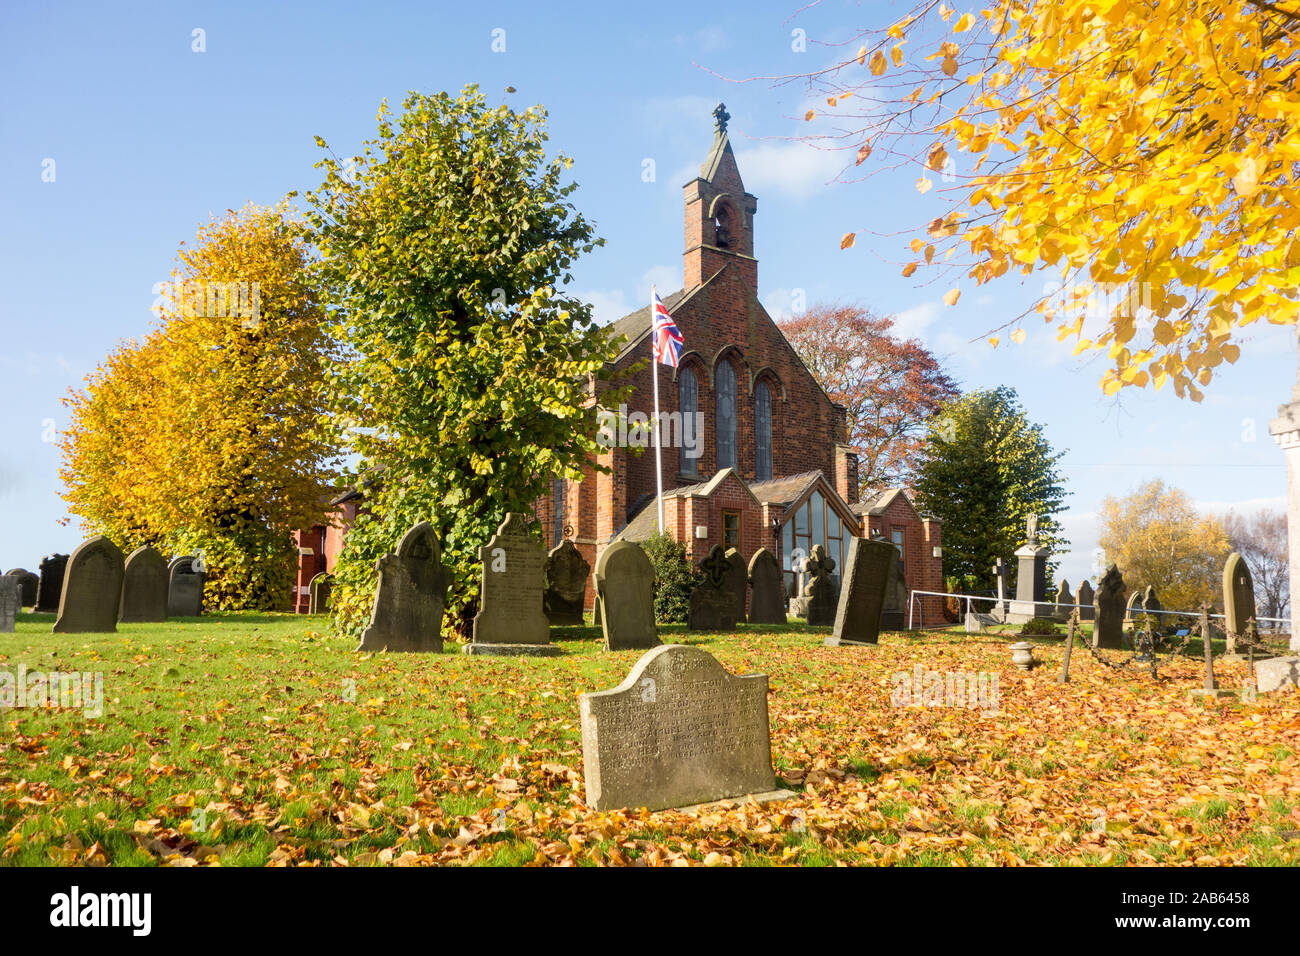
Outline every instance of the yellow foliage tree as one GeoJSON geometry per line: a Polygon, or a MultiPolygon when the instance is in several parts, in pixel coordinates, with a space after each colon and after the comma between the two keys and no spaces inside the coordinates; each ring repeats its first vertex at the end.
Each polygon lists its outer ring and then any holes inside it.
{"type": "MultiPolygon", "coordinates": [[[[805,78],[826,100],[837,129],[834,145],[854,153],[854,163],[917,167],[921,194],[935,186],[935,171],[952,206],[910,243],[914,259],[901,267],[905,277],[924,266],[960,265],[979,285],[1009,273],[1049,270],[1061,278],[1046,284],[1037,308],[1079,352],[1101,350],[1109,360],[1101,385],[1108,395],[1124,387],[1171,384],[1178,394],[1199,401],[1217,366],[1238,359],[1240,329],[1262,319],[1282,325],[1296,323],[1300,285],[1299,135],[1300,5],[1296,0],[997,0],[976,15],[926,0],[897,22],[858,32],[857,54],[805,78]],[[1102,319],[1085,326],[1086,312],[1102,319]]],[[[1022,342],[1025,331],[1016,327],[1009,339],[1022,342]]],[[[944,298],[951,306],[960,293],[955,287],[944,298]]]]}
{"type": "Polygon", "coordinates": [[[202,227],[194,247],[182,249],[159,327],[141,342],[125,342],[67,400],[71,418],[62,443],[65,500],[90,530],[106,533],[128,548],[148,543],[175,554],[203,550],[208,568],[207,604],[223,608],[285,606],[290,596],[296,556],[290,533],[320,521],[321,500],[335,479],[336,454],[320,426],[324,399],[324,360],[335,349],[323,326],[324,312],[306,275],[307,249],[284,205],[269,208],[250,205],[202,227]]]}
{"type": "Polygon", "coordinates": [[[1220,517],[1200,514],[1183,491],[1167,487],[1158,479],[1143,483],[1137,490],[1122,498],[1108,497],[1102,502],[1099,544],[1105,552],[1105,562],[1118,564],[1130,592],[1153,585],[1164,608],[1171,610],[1196,610],[1202,602],[1222,607],[1222,567],[1231,550],[1226,529],[1220,517]]]}

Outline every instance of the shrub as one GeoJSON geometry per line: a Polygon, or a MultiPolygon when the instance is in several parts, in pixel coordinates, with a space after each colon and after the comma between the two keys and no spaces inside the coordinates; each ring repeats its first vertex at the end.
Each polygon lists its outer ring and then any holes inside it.
{"type": "Polygon", "coordinates": [[[660,623],[687,623],[691,593],[703,579],[702,573],[688,560],[685,547],[668,534],[656,531],[642,545],[655,570],[655,588],[654,607],[656,620],[660,623]]]}
{"type": "Polygon", "coordinates": [[[1059,636],[1060,632],[1057,623],[1050,619],[1042,618],[1033,618],[1023,624],[1018,634],[1022,636],[1059,636]]]}

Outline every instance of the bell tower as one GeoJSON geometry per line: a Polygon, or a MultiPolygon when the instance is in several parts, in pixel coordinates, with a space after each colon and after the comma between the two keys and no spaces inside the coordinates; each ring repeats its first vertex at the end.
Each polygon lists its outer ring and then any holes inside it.
{"type": "Polygon", "coordinates": [[[757,198],[745,191],[727,134],[727,123],[730,117],[722,103],[714,110],[715,128],[712,147],[698,177],[684,186],[685,221],[684,288],[689,290],[703,283],[724,267],[738,270],[746,287],[757,294],[757,261],[754,256],[753,235],[753,219],[757,205],[757,198]]]}

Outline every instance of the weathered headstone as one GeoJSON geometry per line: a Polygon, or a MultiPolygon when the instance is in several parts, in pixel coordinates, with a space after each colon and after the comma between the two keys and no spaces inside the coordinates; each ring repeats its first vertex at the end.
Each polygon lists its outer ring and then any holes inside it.
{"type": "Polygon", "coordinates": [[[1287,688],[1294,690],[1300,686],[1300,655],[1286,655],[1256,662],[1254,666],[1258,693],[1266,693],[1287,688]]]}
{"type": "Polygon", "coordinates": [[[206,576],[200,559],[194,555],[184,555],[173,558],[168,567],[168,587],[167,610],[168,617],[199,617],[202,613],[203,590],[206,576]]]}
{"type": "Polygon", "coordinates": [[[748,622],[755,624],[786,624],[785,591],[782,571],[777,558],[767,548],[759,548],[751,558],[748,567],[748,580],[750,591],[748,622]]]}
{"type": "Polygon", "coordinates": [[[854,537],[849,540],[849,549],[842,577],[833,634],[824,641],[825,646],[856,645],[877,645],[887,589],[891,581],[894,566],[899,560],[898,551],[890,542],[854,537]]]}
{"type": "Polygon", "coordinates": [[[20,602],[22,607],[32,607],[36,605],[39,586],[39,576],[23,568],[16,568],[6,572],[6,576],[15,577],[20,583],[20,602]]]}
{"type": "Polygon", "coordinates": [[[5,575],[0,577],[0,633],[14,633],[16,626],[16,618],[21,609],[21,581],[17,576],[5,575]]]}
{"type": "Polygon", "coordinates": [[[134,550],[125,560],[119,619],[122,623],[153,623],[167,621],[169,578],[167,561],[153,547],[145,546],[134,550]]]}
{"type": "Polygon", "coordinates": [[[65,572],[58,616],[53,627],[54,633],[98,633],[115,632],[122,593],[124,570],[124,560],[121,550],[106,536],[98,535],[87,540],[77,547],[69,558],[65,572]]]}
{"type": "Polygon", "coordinates": [[[1128,596],[1125,606],[1124,617],[1124,623],[1133,623],[1142,612],[1142,603],[1144,592],[1139,589],[1134,589],[1128,596]]]}
{"type": "Polygon", "coordinates": [[[1080,615],[1080,620],[1093,620],[1095,615],[1094,601],[1095,597],[1092,585],[1085,579],[1080,585],[1076,601],[1080,615]]]}
{"type": "Polygon", "coordinates": [[[1122,576],[1116,565],[1112,564],[1105,574],[1099,581],[1095,597],[1095,617],[1092,641],[1093,648],[1124,649],[1123,630],[1125,610],[1124,596],[1125,586],[1122,576]]]}
{"type": "Polygon", "coordinates": [[[334,575],[327,572],[318,572],[309,582],[309,613],[314,615],[328,613],[332,596],[332,588],[334,581],[334,575]]]}
{"type": "Polygon", "coordinates": [[[594,574],[600,602],[602,625],[607,650],[643,649],[660,645],[655,628],[653,598],[654,568],[639,544],[617,540],[602,551],[597,560],[594,574]]]}
{"type": "Polygon", "coordinates": [[[997,600],[992,613],[995,618],[1004,619],[1009,610],[1006,598],[1006,584],[1008,572],[1007,565],[1003,558],[1000,556],[996,558],[993,570],[996,582],[996,588],[997,600]]]}
{"type": "Polygon", "coordinates": [[[43,559],[39,566],[39,581],[36,612],[57,612],[61,599],[63,582],[69,555],[56,553],[43,559]]]}
{"type": "Polygon", "coordinates": [[[1068,580],[1063,579],[1058,587],[1056,600],[1055,617],[1060,620],[1067,620],[1074,609],[1073,605],[1076,603],[1074,595],[1070,591],[1068,580]]]}
{"type": "Polygon", "coordinates": [[[1155,591],[1154,586],[1148,585],[1143,594],[1142,601],[1142,609],[1148,614],[1155,615],[1155,623],[1158,627],[1161,623],[1163,607],[1155,591]]]}
{"type": "Polygon", "coordinates": [[[1226,636],[1226,653],[1237,654],[1237,641],[1247,634],[1249,621],[1256,616],[1256,609],[1252,576],[1246,561],[1239,552],[1232,552],[1226,561],[1222,579],[1226,636]]]}
{"type": "Polygon", "coordinates": [[[688,630],[725,630],[734,628],[737,622],[736,614],[737,606],[734,592],[726,586],[733,566],[722,546],[715,544],[699,565],[704,576],[702,582],[693,589],[690,597],[688,613],[688,630]]]}
{"type": "Polygon", "coordinates": [[[583,625],[587,578],[591,571],[590,565],[578,550],[572,540],[567,539],[548,553],[545,568],[547,587],[544,604],[549,623],[553,626],[583,625]]]}
{"type": "Polygon", "coordinates": [[[557,655],[563,653],[559,647],[550,643],[550,623],[543,606],[546,587],[546,552],[541,542],[529,533],[526,514],[509,512],[493,537],[480,548],[481,574],[480,609],[474,620],[472,642],[465,646],[464,652],[469,654],[502,656],[527,655],[557,655]]]}
{"type": "Polygon", "coordinates": [[[732,594],[736,605],[735,621],[745,622],[747,613],[748,569],[746,563],[738,549],[730,548],[725,551],[725,557],[728,563],[723,587],[732,594]]]}
{"type": "Polygon", "coordinates": [[[441,549],[431,523],[420,522],[407,531],[400,540],[395,552],[380,557],[376,563],[379,580],[373,603],[370,623],[363,633],[358,651],[380,651],[441,653],[443,646],[441,627],[450,573],[441,560],[441,549]]]}
{"type": "Polygon", "coordinates": [[[902,562],[898,560],[893,563],[886,589],[884,605],[881,617],[881,630],[899,630],[905,627],[906,614],[909,591],[902,562]]]}
{"type": "Polygon", "coordinates": [[[733,676],[706,651],[681,645],[658,646],[641,657],[623,682],[611,690],[582,694],[580,704],[587,805],[601,811],[624,807],[644,807],[655,810],[754,795],[756,799],[776,799],[793,794],[777,790],[772,764],[767,702],[768,677],[762,674],[733,676]]]}
{"type": "Polygon", "coordinates": [[[834,560],[826,555],[824,547],[819,544],[813,546],[810,554],[804,563],[804,570],[807,577],[804,593],[805,600],[803,617],[809,626],[832,626],[835,622],[838,603],[838,595],[832,575],[836,565],[834,560]]]}

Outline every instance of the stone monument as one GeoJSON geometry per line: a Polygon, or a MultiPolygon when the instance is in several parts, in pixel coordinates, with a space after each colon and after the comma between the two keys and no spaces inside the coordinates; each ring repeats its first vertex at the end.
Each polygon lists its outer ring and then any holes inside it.
{"type": "Polygon", "coordinates": [[[1095,616],[1092,644],[1093,648],[1124,649],[1123,630],[1125,608],[1124,599],[1125,586],[1121,573],[1113,563],[1099,582],[1095,598],[1095,616]]]}
{"type": "Polygon", "coordinates": [[[165,622],[167,618],[169,579],[167,562],[159,552],[150,546],[143,546],[132,552],[125,561],[121,596],[119,621],[123,623],[152,623],[165,622]]]}
{"type": "Polygon", "coordinates": [[[124,561],[121,550],[106,536],[98,535],[87,540],[77,547],[69,558],[63,578],[63,587],[57,619],[53,627],[54,633],[115,633],[123,587],[124,561]]]}
{"type": "Polygon", "coordinates": [[[894,569],[899,561],[898,551],[891,543],[881,540],[856,537],[849,538],[849,550],[842,576],[833,634],[824,641],[825,646],[858,645],[876,645],[887,593],[893,579],[894,569]]]}
{"type": "Polygon", "coordinates": [[[566,539],[548,553],[545,569],[547,584],[545,599],[545,610],[551,626],[580,626],[584,624],[584,608],[587,580],[591,570],[590,565],[577,549],[572,540],[566,539]]]}
{"type": "Polygon", "coordinates": [[[654,571],[651,562],[638,544],[620,540],[606,547],[598,557],[594,573],[601,610],[601,622],[607,650],[646,649],[660,644],[655,627],[653,600],[654,571]]]}
{"type": "Polygon", "coordinates": [[[733,630],[736,624],[737,603],[734,591],[728,587],[728,578],[733,572],[733,564],[720,544],[714,544],[700,565],[704,580],[691,591],[688,613],[688,630],[733,630]]]}
{"type": "Polygon", "coordinates": [[[777,559],[767,548],[759,548],[751,558],[748,567],[748,582],[750,590],[748,621],[752,624],[785,624],[787,619],[785,605],[785,590],[782,571],[777,559]]]}
{"type": "Polygon", "coordinates": [[[1225,564],[1222,579],[1227,653],[1236,655],[1238,641],[1247,634],[1249,622],[1256,617],[1256,609],[1252,576],[1246,561],[1239,553],[1234,551],[1229,556],[1225,564]]]}
{"type": "Polygon", "coordinates": [[[167,611],[168,617],[196,617],[202,614],[203,589],[206,577],[206,571],[202,559],[196,555],[185,555],[174,558],[168,566],[169,582],[167,611]]]}
{"type": "Polygon", "coordinates": [[[1030,515],[1026,523],[1026,544],[1015,552],[1017,562],[1016,597],[1011,603],[1005,619],[1007,623],[1023,623],[1034,618],[1049,618],[1054,615],[1055,607],[1046,601],[1046,564],[1050,549],[1040,546],[1038,533],[1039,515],[1030,515]]]}

